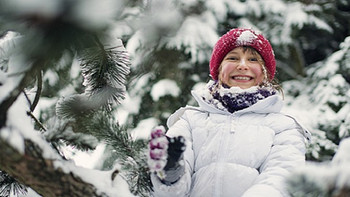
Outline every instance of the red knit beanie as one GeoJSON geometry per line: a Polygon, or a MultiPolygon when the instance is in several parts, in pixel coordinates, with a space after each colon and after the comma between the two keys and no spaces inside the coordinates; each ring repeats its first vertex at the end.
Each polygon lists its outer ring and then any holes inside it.
{"type": "Polygon", "coordinates": [[[224,58],[229,52],[235,48],[243,46],[248,46],[252,47],[259,52],[265,62],[265,67],[269,74],[270,79],[271,81],[274,77],[276,69],[276,64],[273,50],[268,40],[264,38],[262,34],[256,32],[250,29],[237,28],[231,30],[225,34],[219,39],[214,47],[211,58],[210,63],[210,72],[211,76],[214,80],[218,80],[219,68],[221,63],[224,58]]]}

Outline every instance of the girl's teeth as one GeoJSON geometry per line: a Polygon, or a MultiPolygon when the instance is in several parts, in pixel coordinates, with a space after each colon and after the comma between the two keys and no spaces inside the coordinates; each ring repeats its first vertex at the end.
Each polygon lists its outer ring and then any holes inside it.
{"type": "Polygon", "coordinates": [[[250,77],[234,77],[234,79],[239,80],[250,80],[250,77]]]}

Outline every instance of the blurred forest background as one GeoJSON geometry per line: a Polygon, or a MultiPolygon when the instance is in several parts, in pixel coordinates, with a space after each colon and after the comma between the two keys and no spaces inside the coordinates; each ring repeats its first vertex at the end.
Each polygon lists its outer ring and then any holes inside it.
{"type": "MultiPolygon", "coordinates": [[[[277,77],[283,88],[286,105],[284,111],[296,117],[313,135],[308,147],[307,158],[312,163],[312,169],[323,168],[318,165],[336,166],[332,161],[341,141],[349,137],[350,131],[350,0],[344,0],[100,0],[63,0],[59,1],[21,0],[3,0],[0,4],[0,110],[0,133],[8,126],[6,113],[22,91],[31,102],[29,116],[35,121],[34,127],[63,158],[72,159],[75,152],[93,150],[103,143],[103,153],[91,168],[102,170],[113,170],[117,164],[122,166],[120,171],[130,175],[126,179],[134,195],[147,196],[147,171],[142,151],[151,128],[157,125],[165,125],[167,117],[180,107],[195,104],[190,91],[203,85],[209,80],[209,62],[212,48],[219,37],[232,28],[249,27],[259,31],[271,42],[277,62],[277,77]],[[9,86],[10,70],[26,73],[20,83],[9,86]],[[144,174],[142,180],[136,178],[141,170],[144,174]],[[57,123],[57,117],[65,124],[57,123]],[[91,96],[94,102],[86,101],[91,96]]],[[[350,182],[329,181],[330,188],[325,186],[312,170],[307,170],[295,177],[291,191],[301,192],[297,196],[335,196],[339,193],[350,191],[350,182]]],[[[11,173],[0,161],[0,169],[4,175],[16,177],[16,173],[11,173]]],[[[326,175],[335,178],[340,172],[333,170],[326,175]]],[[[350,173],[342,172],[344,176],[350,177],[350,173]]]]}

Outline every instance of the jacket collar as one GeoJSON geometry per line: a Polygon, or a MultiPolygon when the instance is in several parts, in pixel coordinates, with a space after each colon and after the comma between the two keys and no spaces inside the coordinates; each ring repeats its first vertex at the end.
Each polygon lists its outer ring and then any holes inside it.
{"type": "Polygon", "coordinates": [[[169,117],[167,121],[167,125],[169,128],[177,122],[187,109],[188,110],[193,110],[197,111],[217,114],[230,115],[240,115],[246,113],[279,113],[281,110],[283,103],[281,98],[277,95],[273,95],[265,99],[261,100],[247,108],[231,113],[230,112],[221,110],[212,105],[209,104],[202,99],[201,92],[199,91],[194,91],[193,89],[192,94],[193,96],[198,103],[200,107],[188,106],[182,107],[176,111],[169,117]]]}
{"type": "MultiPolygon", "coordinates": [[[[273,95],[261,100],[247,108],[237,111],[231,114],[254,113],[277,113],[281,111],[283,104],[281,97],[278,95],[273,95]]],[[[201,94],[202,90],[200,91],[193,91],[191,92],[193,96],[199,105],[199,108],[204,111],[206,111],[210,113],[214,113],[230,115],[231,113],[230,112],[221,110],[210,104],[204,101],[201,94]]]]}

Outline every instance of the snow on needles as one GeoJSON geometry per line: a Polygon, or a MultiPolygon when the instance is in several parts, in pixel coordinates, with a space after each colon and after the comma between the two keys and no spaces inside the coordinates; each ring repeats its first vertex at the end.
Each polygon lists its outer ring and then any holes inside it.
{"type": "Polygon", "coordinates": [[[11,107],[8,112],[7,126],[2,128],[0,131],[0,138],[6,141],[19,151],[19,152],[24,153],[25,146],[24,145],[24,140],[28,139],[36,143],[43,152],[43,158],[53,160],[55,167],[61,169],[68,174],[72,172],[87,182],[93,184],[96,188],[98,192],[105,192],[108,196],[125,197],[133,197],[129,190],[126,181],[118,174],[112,181],[111,177],[115,169],[111,171],[102,171],[84,168],[75,165],[74,162],[63,160],[52,148],[39,132],[33,129],[33,122],[26,112],[28,108],[26,99],[22,93],[11,107]]]}
{"type": "Polygon", "coordinates": [[[198,16],[190,16],[186,18],[186,19],[176,33],[176,35],[168,40],[165,40],[167,48],[175,48],[179,50],[183,48],[186,54],[191,54],[191,62],[203,62],[207,60],[210,54],[207,54],[207,51],[202,49],[208,49],[212,47],[215,43],[217,41],[218,37],[217,33],[215,32],[216,24],[214,17],[210,12],[205,12],[198,16]]]}
{"type": "Polygon", "coordinates": [[[152,87],[151,94],[152,98],[154,101],[158,101],[160,97],[162,97],[166,95],[170,95],[174,97],[178,97],[181,91],[179,87],[177,85],[175,81],[168,79],[164,79],[159,81],[152,87]]]}
{"type": "Polygon", "coordinates": [[[78,167],[72,162],[55,161],[54,164],[56,168],[60,168],[67,174],[73,172],[81,178],[86,182],[91,183],[96,187],[98,193],[102,192],[108,195],[106,196],[125,197],[133,197],[133,196],[128,189],[128,186],[123,178],[119,174],[112,180],[112,175],[116,169],[114,169],[107,171],[103,171],[78,167]]]}
{"type": "Polygon", "coordinates": [[[20,152],[24,154],[24,140],[29,139],[39,145],[43,153],[43,157],[49,159],[61,159],[57,154],[52,148],[40,134],[39,132],[33,129],[34,127],[31,117],[27,116],[26,110],[28,109],[27,102],[23,94],[18,97],[18,98],[14,104],[11,107],[8,112],[6,127],[3,127],[0,131],[0,137],[4,139],[20,152]]]}

